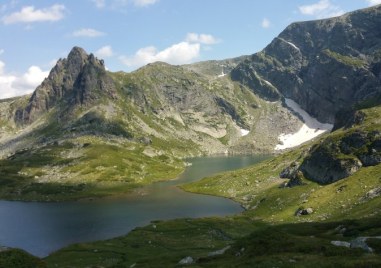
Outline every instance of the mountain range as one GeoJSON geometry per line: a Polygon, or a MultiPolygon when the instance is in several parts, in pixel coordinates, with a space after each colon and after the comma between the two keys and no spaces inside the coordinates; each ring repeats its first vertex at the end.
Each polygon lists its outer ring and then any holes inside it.
{"type": "MultiPolygon", "coordinates": [[[[381,100],[381,52],[380,5],[338,17],[324,20],[294,23],[288,27],[261,52],[228,60],[203,62],[180,66],[174,66],[160,62],[149,64],[132,73],[106,71],[104,62],[78,47],[73,48],[66,59],[60,59],[47,77],[32,95],[0,100],[0,120],[2,124],[0,135],[1,161],[0,182],[2,186],[0,193],[3,198],[34,200],[71,199],[107,194],[118,185],[123,191],[161,179],[167,174],[168,179],[177,176],[184,168],[183,158],[197,155],[251,153],[274,153],[281,143],[280,137],[297,132],[307,122],[288,100],[321,122],[334,125],[360,120],[356,109],[378,105],[381,100]],[[62,192],[58,197],[51,192],[62,192]],[[98,182],[104,183],[101,189],[98,182]]],[[[334,181],[351,173],[347,169],[357,169],[368,163],[378,163],[379,156],[369,153],[341,165],[333,165],[332,170],[343,174],[332,176],[329,171],[324,181],[334,181]]],[[[316,154],[303,163],[301,170],[316,180],[320,171],[315,164],[325,155],[317,148],[316,154]]],[[[367,136],[367,141],[377,140],[378,135],[359,134],[367,136]]],[[[353,155],[353,150],[347,149],[347,155],[353,155]]]]}
{"type": "Polygon", "coordinates": [[[153,222],[145,227],[137,228],[125,236],[108,240],[70,246],[52,254],[42,261],[17,250],[0,250],[0,265],[8,266],[20,259],[39,267],[99,267],[170,267],[182,265],[221,267],[378,267],[381,263],[381,217],[381,27],[381,5],[332,18],[291,24],[263,50],[252,55],[219,61],[209,61],[179,66],[159,62],[150,64],[130,73],[106,71],[103,61],[75,46],[66,59],[60,59],[47,77],[32,95],[0,100],[0,195],[1,199],[54,201],[97,197],[126,193],[132,189],[158,180],[175,178],[186,167],[185,158],[199,155],[253,153],[274,154],[271,158],[248,168],[221,174],[180,186],[187,191],[226,197],[238,202],[246,209],[243,213],[226,218],[184,219],[153,222]],[[303,143],[299,138],[307,133],[310,140],[303,143]]]}

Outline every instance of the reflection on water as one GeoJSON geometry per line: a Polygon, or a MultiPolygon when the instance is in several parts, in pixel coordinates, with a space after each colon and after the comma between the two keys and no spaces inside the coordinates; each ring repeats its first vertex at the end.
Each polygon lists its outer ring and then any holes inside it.
{"type": "Polygon", "coordinates": [[[233,157],[207,157],[190,159],[192,166],[188,167],[178,180],[157,183],[138,189],[126,197],[115,199],[103,199],[91,201],[51,203],[37,203],[0,201],[0,245],[21,248],[37,256],[46,256],[51,252],[69,244],[110,238],[126,234],[135,227],[145,225],[154,220],[161,220],[185,217],[196,217],[232,215],[242,210],[239,204],[227,199],[183,192],[176,185],[196,180],[220,172],[244,167],[263,160],[266,156],[237,156],[233,157]]]}

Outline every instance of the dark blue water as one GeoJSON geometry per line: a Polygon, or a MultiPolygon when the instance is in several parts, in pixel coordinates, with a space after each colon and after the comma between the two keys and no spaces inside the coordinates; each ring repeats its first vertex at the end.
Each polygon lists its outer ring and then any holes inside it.
{"type": "Polygon", "coordinates": [[[266,156],[238,156],[234,157],[208,157],[191,159],[192,166],[188,167],[178,180],[157,183],[139,189],[125,197],[114,199],[102,199],[91,201],[65,202],[57,203],[19,202],[0,201],[0,245],[5,246],[21,248],[37,256],[43,257],[56,250],[73,243],[92,241],[110,238],[126,234],[136,227],[148,224],[153,220],[161,220],[188,217],[222,216],[235,214],[242,211],[240,205],[230,200],[218,197],[187,193],[179,189],[176,185],[198,180],[202,178],[219,172],[241,168],[263,160],[266,156]]]}

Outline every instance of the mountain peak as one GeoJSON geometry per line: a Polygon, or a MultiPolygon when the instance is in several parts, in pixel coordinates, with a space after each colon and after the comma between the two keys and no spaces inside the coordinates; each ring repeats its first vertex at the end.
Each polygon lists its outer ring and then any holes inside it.
{"type": "Polygon", "coordinates": [[[103,60],[97,59],[93,54],[89,54],[82,48],[75,46],[71,50],[66,59],[59,60],[50,73],[48,77],[33,93],[25,110],[19,110],[16,116],[17,120],[23,122],[29,122],[33,121],[41,114],[46,112],[55,106],[59,102],[63,101],[68,104],[88,104],[98,99],[97,95],[106,93],[112,97],[115,91],[112,80],[106,72],[103,60]]]}
{"type": "Polygon", "coordinates": [[[77,46],[74,46],[71,50],[69,54],[68,53],[68,58],[80,56],[83,58],[87,58],[88,56],[87,52],[82,48],[77,46]]]}

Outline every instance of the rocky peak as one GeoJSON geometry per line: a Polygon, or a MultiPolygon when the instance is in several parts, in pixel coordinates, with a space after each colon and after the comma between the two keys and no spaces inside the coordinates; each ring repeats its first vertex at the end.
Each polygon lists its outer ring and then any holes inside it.
{"type": "Polygon", "coordinates": [[[48,77],[43,82],[34,92],[29,101],[25,109],[18,110],[16,114],[16,121],[22,123],[26,123],[34,121],[41,115],[53,108],[60,102],[66,104],[62,106],[84,105],[88,105],[100,98],[100,95],[106,95],[112,98],[115,94],[115,88],[112,79],[106,72],[103,60],[99,60],[92,54],[88,55],[85,50],[79,47],[74,47],[70,52],[66,59],[60,59],[51,71],[48,77]]]}
{"type": "Polygon", "coordinates": [[[283,97],[293,99],[305,110],[320,121],[333,123],[337,112],[350,109],[354,106],[373,99],[381,93],[381,27],[381,5],[346,14],[339,17],[322,20],[294,23],[289,26],[262,51],[253,55],[250,59],[239,64],[231,73],[232,79],[240,82],[250,87],[256,93],[267,100],[278,100],[283,97]]]}

